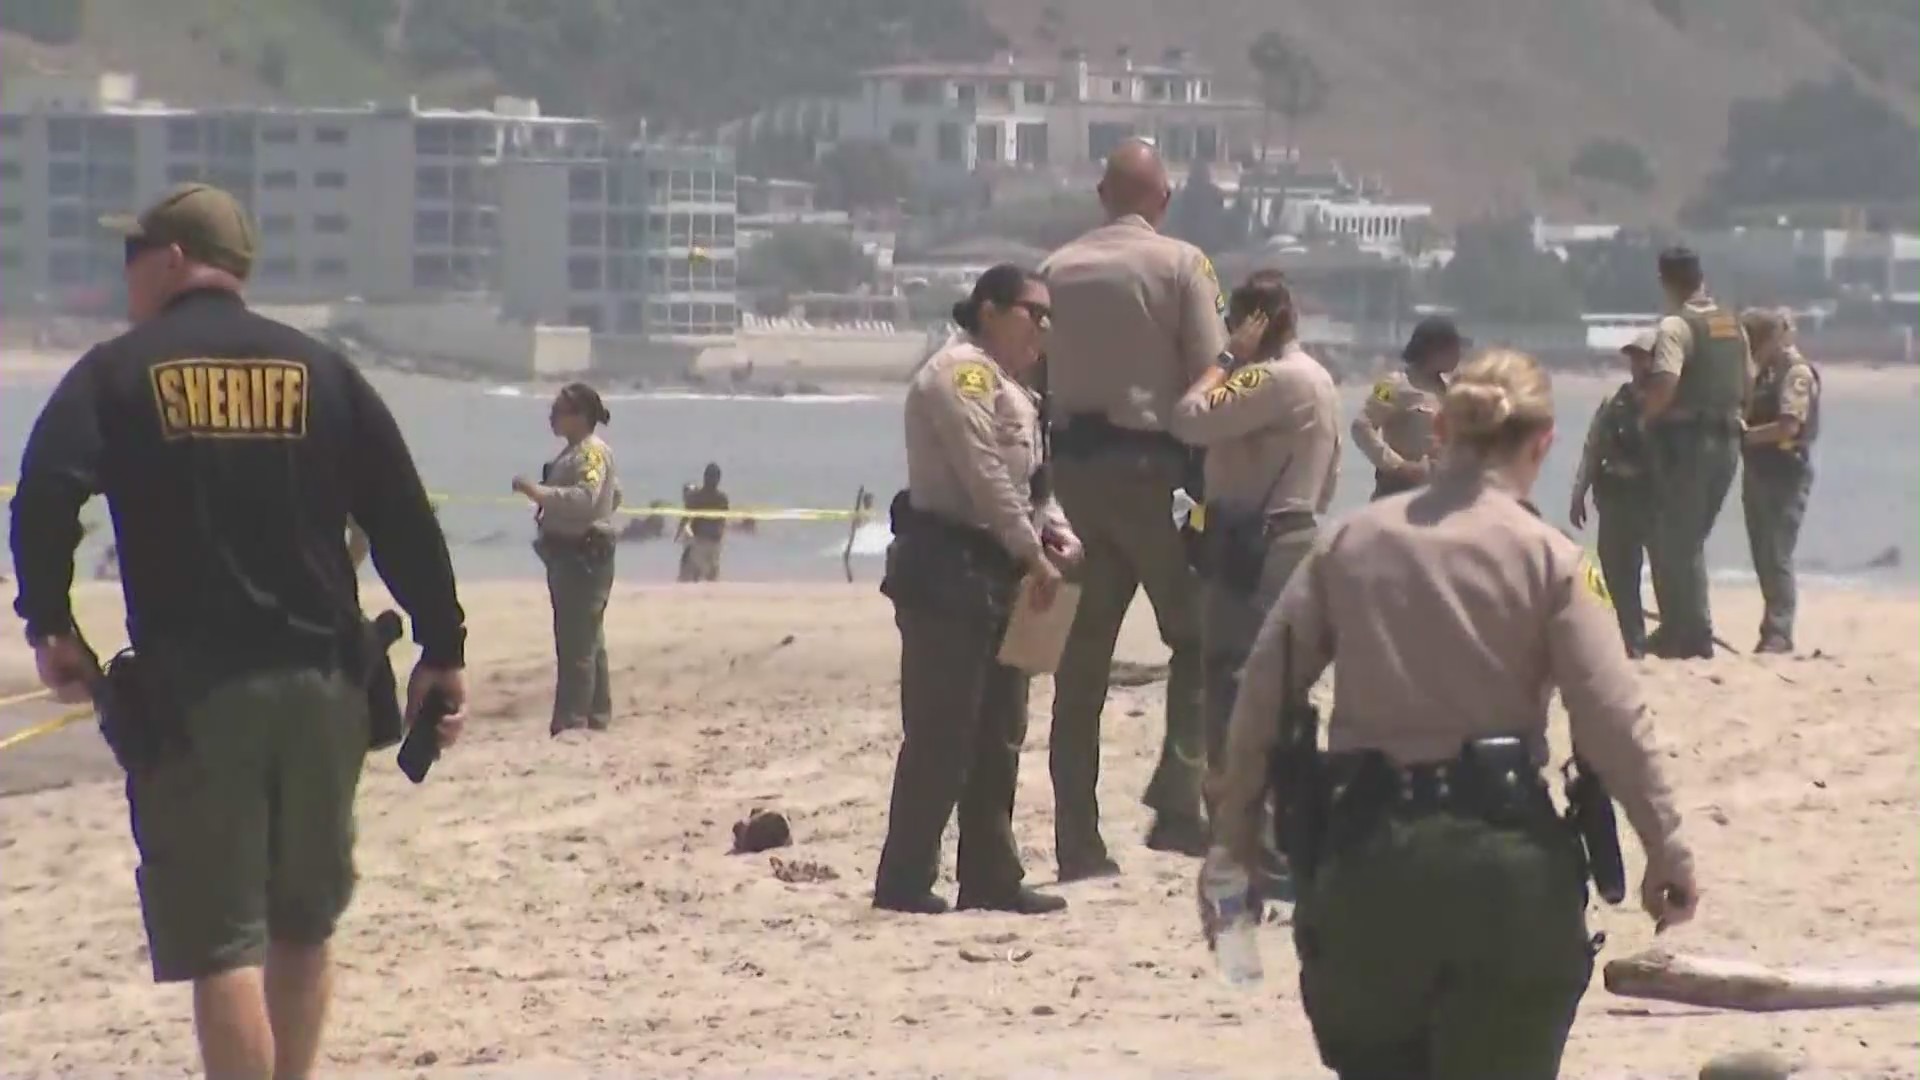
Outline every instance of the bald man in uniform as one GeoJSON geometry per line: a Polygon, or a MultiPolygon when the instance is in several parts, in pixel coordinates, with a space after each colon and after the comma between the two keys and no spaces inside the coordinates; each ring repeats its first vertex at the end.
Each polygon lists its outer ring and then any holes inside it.
{"type": "Polygon", "coordinates": [[[1187,484],[1192,455],[1168,429],[1180,397],[1225,348],[1224,305],[1211,263],[1197,247],[1160,234],[1171,191],[1165,167],[1150,144],[1129,140],[1111,156],[1098,191],[1109,221],[1056,251],[1040,268],[1052,293],[1054,322],[1048,352],[1049,389],[1059,426],[1054,435],[1056,489],[1061,503],[1085,545],[1081,600],[1055,683],[1050,765],[1056,800],[1056,854],[1062,881],[1117,873],[1100,833],[1097,794],[1101,722],[1117,633],[1138,589],[1144,586],[1171,657],[1162,753],[1144,799],[1156,816],[1146,844],[1153,849],[1203,855],[1208,833],[1200,810],[1205,741],[1201,709],[1201,635],[1197,583],[1172,516],[1172,492],[1187,484]]]}
{"type": "Polygon", "coordinates": [[[1658,323],[1653,364],[1641,410],[1654,459],[1657,517],[1649,545],[1653,584],[1663,623],[1648,639],[1648,653],[1666,659],[1712,658],[1713,632],[1704,547],[1738,470],[1742,413],[1753,382],[1749,344],[1738,317],[1707,294],[1698,255],[1678,246],[1659,254],[1659,278],[1671,311],[1658,323]]]}

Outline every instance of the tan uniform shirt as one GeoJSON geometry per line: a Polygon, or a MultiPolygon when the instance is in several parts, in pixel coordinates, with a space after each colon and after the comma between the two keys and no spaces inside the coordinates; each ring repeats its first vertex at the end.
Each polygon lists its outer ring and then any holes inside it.
{"type": "Polygon", "coordinates": [[[1195,246],[1157,233],[1143,218],[1129,215],[1094,230],[1060,248],[1040,267],[1051,294],[1053,320],[1048,343],[1048,390],[1057,415],[1063,420],[1076,414],[1104,414],[1113,424],[1140,431],[1166,431],[1176,402],[1227,345],[1223,298],[1210,260],[1195,246]]]}
{"type": "Polygon", "coordinates": [[[1282,666],[1301,694],[1333,662],[1335,699],[1326,737],[1330,751],[1378,749],[1400,764],[1431,763],[1455,757],[1465,739],[1498,734],[1518,735],[1531,742],[1537,763],[1547,763],[1546,725],[1551,694],[1557,686],[1569,714],[1575,750],[1597,771],[1654,858],[1688,858],[1677,838],[1680,818],[1660,765],[1638,683],[1624,652],[1601,578],[1576,543],[1553,528],[1472,462],[1448,459],[1426,492],[1381,500],[1326,530],[1292,578],[1252,648],[1232,717],[1217,822],[1232,851],[1248,851],[1285,692],[1282,666]]]}
{"type": "Polygon", "coordinates": [[[1429,461],[1437,452],[1435,428],[1444,388],[1442,383],[1418,381],[1409,371],[1402,369],[1377,381],[1360,413],[1351,424],[1351,432],[1357,445],[1378,471],[1392,473],[1408,465],[1429,461]]]}
{"type": "Polygon", "coordinates": [[[577,539],[596,529],[612,535],[618,531],[614,520],[621,498],[612,451],[598,435],[590,435],[579,443],[562,451],[550,464],[544,481],[536,487],[537,518],[541,534],[566,539],[577,539]]]}
{"type": "Polygon", "coordinates": [[[1818,392],[1813,367],[1794,345],[1787,345],[1773,362],[1785,368],[1779,400],[1779,418],[1792,417],[1801,424],[1801,432],[1796,438],[1782,443],[1783,448],[1791,448],[1810,438],[1814,433],[1809,431],[1815,396],[1818,392]]]}
{"type": "Polygon", "coordinates": [[[1295,511],[1324,514],[1332,499],[1339,471],[1338,397],[1331,377],[1322,365],[1294,343],[1281,356],[1242,367],[1222,385],[1206,393],[1187,392],[1176,407],[1170,431],[1183,442],[1206,449],[1205,478],[1208,499],[1272,513],[1295,511]]]}
{"type": "Polygon", "coordinates": [[[1032,393],[1011,377],[980,346],[962,336],[924,363],[910,384],[904,409],[909,495],[914,508],[958,524],[985,529],[1020,563],[1030,563],[1042,555],[1040,531],[1049,528],[1070,535],[1066,519],[1054,499],[1035,507],[1030,483],[1043,458],[1038,405],[1032,393]]]}

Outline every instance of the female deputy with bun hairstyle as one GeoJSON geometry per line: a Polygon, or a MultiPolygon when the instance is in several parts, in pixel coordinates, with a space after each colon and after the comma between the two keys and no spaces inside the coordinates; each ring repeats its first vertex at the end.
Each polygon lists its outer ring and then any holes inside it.
{"type": "Polygon", "coordinates": [[[903,732],[873,899],[876,908],[914,914],[942,914],[949,902],[934,892],[945,825],[958,806],[958,906],[1035,914],[1059,910],[1066,901],[1027,889],[1011,822],[1020,753],[1026,731],[1029,676],[997,662],[1000,643],[1023,580],[1038,604],[1051,604],[1061,584],[1061,569],[1079,559],[1080,544],[1040,477],[1045,447],[1036,395],[1019,381],[1037,371],[1051,319],[1045,283],[1016,265],[990,268],[952,313],[963,332],[922,365],[912,381],[904,404],[908,486],[892,502],[892,534],[882,592],[892,600],[901,640],[901,703],[903,732]]]}
{"type": "MultiPolygon", "coordinates": [[[[1436,1080],[1553,1078],[1592,968],[1581,849],[1554,809],[1539,770],[1547,764],[1547,706],[1555,688],[1566,705],[1576,752],[1621,805],[1647,853],[1640,901],[1661,927],[1687,920],[1698,898],[1692,863],[1638,687],[1599,579],[1578,545],[1544,522],[1527,501],[1554,437],[1549,377],[1532,357],[1496,350],[1460,368],[1444,393],[1438,417],[1443,450],[1428,488],[1386,497],[1326,529],[1295,573],[1254,644],[1232,717],[1216,827],[1225,860],[1255,866],[1269,758],[1285,725],[1312,722],[1297,705],[1329,664],[1335,671],[1319,833],[1290,850],[1299,887],[1294,929],[1304,1004],[1324,1063],[1344,1078],[1420,1076],[1436,1080]]],[[[1273,797],[1292,809],[1301,793],[1277,790],[1273,797]]]]}
{"type": "Polygon", "coordinates": [[[595,432],[611,418],[598,392],[578,381],[561,388],[550,409],[550,427],[567,445],[543,470],[541,483],[517,476],[512,487],[535,505],[538,534],[533,548],[545,564],[552,605],[557,666],[555,698],[549,734],[553,735],[583,727],[602,732],[610,726],[612,708],[603,620],[614,576],[615,514],[622,500],[611,449],[595,432]]]}

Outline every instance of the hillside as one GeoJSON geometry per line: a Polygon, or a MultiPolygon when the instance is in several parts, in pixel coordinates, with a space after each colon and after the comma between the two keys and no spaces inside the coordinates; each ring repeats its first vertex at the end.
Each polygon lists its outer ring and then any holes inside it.
{"type": "Polygon", "coordinates": [[[1142,56],[1182,44],[1216,67],[1227,90],[1250,90],[1246,45],[1263,30],[1279,29],[1299,42],[1331,79],[1330,105],[1298,133],[1305,154],[1385,177],[1395,191],[1434,200],[1450,218],[1525,204],[1629,219],[1668,218],[1713,166],[1725,137],[1728,105],[1739,97],[1775,95],[1796,80],[1848,70],[1912,119],[1920,82],[1920,6],[1908,0],[1339,0],[758,0],[35,0],[2,0],[0,25],[17,25],[26,10],[85,2],[78,40],[54,47],[0,32],[0,67],[116,68],[138,72],[147,94],[185,102],[250,101],[356,102],[415,93],[442,103],[478,103],[497,91],[537,95],[549,109],[645,114],[666,127],[707,124],[742,114],[782,94],[832,91],[860,67],[906,56],[979,56],[1003,44],[1024,52],[1051,53],[1071,43],[1108,56],[1123,43],[1142,56]],[[1644,198],[1567,176],[1574,153],[1594,138],[1636,146],[1651,161],[1654,184],[1644,198]]]}
{"type": "Polygon", "coordinates": [[[1334,157],[1350,168],[1384,175],[1394,190],[1432,199],[1452,218],[1513,205],[1548,205],[1571,214],[1588,210],[1632,220],[1648,210],[1667,219],[1713,167],[1726,137],[1728,106],[1738,97],[1773,96],[1800,78],[1822,78],[1841,67],[1872,84],[1911,119],[1916,113],[1916,45],[1920,45],[1920,4],[1901,0],[1358,0],[980,0],[994,26],[1015,41],[1075,43],[1100,56],[1126,44],[1138,55],[1156,55],[1165,45],[1187,45],[1243,92],[1251,92],[1247,44],[1263,30],[1280,30],[1301,44],[1327,74],[1332,88],[1326,112],[1304,124],[1298,141],[1309,158],[1334,157]],[[1567,163],[1587,140],[1609,136],[1628,140],[1651,158],[1656,183],[1646,200],[1569,180],[1567,163]]]}

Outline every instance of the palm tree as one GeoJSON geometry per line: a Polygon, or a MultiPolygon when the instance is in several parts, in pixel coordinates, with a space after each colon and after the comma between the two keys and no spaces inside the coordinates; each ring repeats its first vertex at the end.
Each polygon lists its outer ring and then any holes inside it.
{"type": "MultiPolygon", "coordinates": [[[[1261,34],[1249,48],[1249,61],[1259,79],[1262,107],[1262,138],[1259,157],[1262,187],[1265,183],[1267,145],[1270,140],[1271,119],[1276,113],[1285,118],[1285,144],[1287,151],[1287,177],[1291,180],[1296,155],[1294,137],[1296,126],[1325,108],[1330,91],[1329,81],[1312,57],[1285,35],[1277,31],[1268,31],[1261,34]]],[[[1280,198],[1284,206],[1285,187],[1283,183],[1280,198]]]]}

